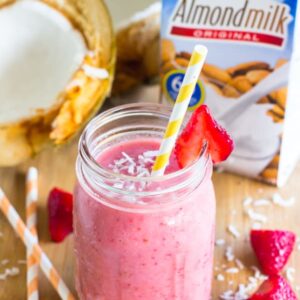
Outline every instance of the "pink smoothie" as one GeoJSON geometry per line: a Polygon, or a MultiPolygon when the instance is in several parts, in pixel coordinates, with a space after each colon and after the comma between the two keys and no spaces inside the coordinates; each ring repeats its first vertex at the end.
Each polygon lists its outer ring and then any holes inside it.
{"type": "MultiPolygon", "coordinates": [[[[101,193],[101,201],[87,192],[82,183],[78,183],[75,192],[74,218],[75,238],[75,246],[77,269],[77,289],[81,300],[210,300],[213,259],[213,251],[215,216],[215,199],[211,178],[211,166],[210,164],[202,182],[196,188],[192,189],[181,199],[177,199],[176,205],[172,205],[147,212],[147,203],[151,203],[151,199],[146,203],[141,204],[146,211],[122,210],[122,199],[118,207],[105,204],[110,197],[108,192],[101,193]]],[[[145,138],[120,143],[102,152],[98,159],[99,164],[104,167],[128,175],[136,176],[145,170],[150,171],[154,159],[149,151],[157,150],[159,146],[159,141],[145,138]],[[142,160],[142,167],[138,167],[142,160]]],[[[175,172],[178,168],[176,161],[172,156],[167,172],[175,172]]],[[[173,201],[175,195],[167,194],[164,200],[173,201]]]]}

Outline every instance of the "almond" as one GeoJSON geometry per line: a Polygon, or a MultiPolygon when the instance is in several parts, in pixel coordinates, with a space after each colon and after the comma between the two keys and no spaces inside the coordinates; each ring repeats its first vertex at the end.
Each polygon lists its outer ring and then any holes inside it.
{"type": "Polygon", "coordinates": [[[251,88],[252,90],[252,85],[251,83],[246,76],[239,76],[234,78],[228,83],[231,85],[239,91],[239,92],[244,93],[248,92],[251,88]]]}
{"type": "Polygon", "coordinates": [[[226,97],[233,98],[237,98],[241,96],[241,93],[234,87],[228,84],[224,86],[222,90],[224,96],[226,97]]]}
{"type": "Polygon", "coordinates": [[[191,56],[191,53],[183,51],[179,53],[176,55],[176,57],[180,57],[185,59],[190,60],[191,56]]]}
{"type": "Polygon", "coordinates": [[[261,104],[270,104],[270,98],[269,100],[268,96],[266,96],[262,98],[256,103],[261,104]]]}
{"type": "Polygon", "coordinates": [[[258,83],[265,78],[270,74],[270,72],[266,70],[252,70],[254,71],[249,71],[246,75],[247,79],[253,84],[257,84],[258,83]]]}
{"type": "Polygon", "coordinates": [[[225,83],[229,82],[231,79],[231,77],[226,70],[224,70],[214,65],[209,64],[205,64],[203,68],[203,73],[208,77],[215,80],[225,83]]]}
{"type": "Polygon", "coordinates": [[[244,75],[248,72],[252,70],[269,70],[270,68],[269,64],[264,62],[256,61],[252,61],[254,62],[250,62],[239,64],[233,67],[227,69],[227,71],[231,76],[236,77],[234,76],[244,75]]]}
{"type": "Polygon", "coordinates": [[[284,118],[285,112],[279,105],[275,104],[273,107],[272,111],[277,115],[282,118],[284,118]]]}
{"type": "Polygon", "coordinates": [[[289,88],[285,87],[271,93],[270,94],[271,98],[282,108],[285,109],[286,105],[288,89],[289,88]]]}
{"type": "Polygon", "coordinates": [[[182,68],[187,68],[189,63],[189,60],[181,57],[177,57],[176,59],[175,57],[175,63],[182,68]]]}
{"type": "Polygon", "coordinates": [[[272,181],[272,182],[276,181],[278,174],[278,169],[276,168],[266,168],[261,174],[262,177],[268,181],[272,181]]]}
{"type": "Polygon", "coordinates": [[[271,117],[275,123],[281,123],[283,122],[283,118],[276,114],[273,110],[269,110],[267,113],[267,115],[271,117]]]}

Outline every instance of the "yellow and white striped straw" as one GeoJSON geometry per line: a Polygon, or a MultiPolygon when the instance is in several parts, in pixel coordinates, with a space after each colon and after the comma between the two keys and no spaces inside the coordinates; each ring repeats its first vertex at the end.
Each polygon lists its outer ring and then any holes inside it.
{"type": "MultiPolygon", "coordinates": [[[[36,243],[38,242],[37,229],[37,210],[38,188],[38,172],[36,168],[30,167],[27,173],[26,180],[26,223],[27,227],[35,238],[36,243]]],[[[34,256],[32,249],[26,248],[27,262],[27,300],[39,300],[38,287],[38,270],[39,266],[37,261],[34,256]]]]}
{"type": "Polygon", "coordinates": [[[27,248],[31,250],[45,275],[51,283],[58,293],[62,300],[75,300],[74,296],[71,293],[61,278],[56,270],[47,256],[43,251],[33,235],[31,233],[5,195],[2,189],[0,187],[0,208],[8,220],[11,225],[22,240],[27,248]]]}
{"type": "Polygon", "coordinates": [[[198,79],[201,71],[203,67],[208,51],[206,47],[201,45],[196,45],[193,52],[188,66],[180,89],[170,117],[164,137],[160,146],[159,153],[152,169],[152,176],[162,176],[169,162],[169,159],[173,149],[188,107],[190,101],[196,85],[198,79]]]}

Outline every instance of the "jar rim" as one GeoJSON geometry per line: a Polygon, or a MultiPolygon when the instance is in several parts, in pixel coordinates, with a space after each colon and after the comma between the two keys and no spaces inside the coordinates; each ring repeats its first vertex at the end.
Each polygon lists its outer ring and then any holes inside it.
{"type": "Polygon", "coordinates": [[[98,128],[103,125],[118,119],[119,118],[129,116],[131,112],[142,113],[150,113],[155,117],[163,116],[167,121],[172,110],[172,108],[161,104],[145,103],[135,103],[133,104],[121,105],[103,112],[96,117],[87,125],[82,134],[79,143],[79,159],[77,161],[77,174],[80,175],[80,165],[86,165],[93,176],[103,179],[128,181],[136,183],[137,182],[160,184],[174,180],[180,181],[180,184],[175,186],[171,186],[163,190],[147,191],[128,191],[122,188],[116,187],[97,181],[97,186],[101,186],[103,183],[105,189],[119,195],[141,197],[150,197],[165,194],[179,190],[186,187],[190,181],[186,180],[192,172],[201,168],[203,171],[199,175],[192,179],[200,184],[205,177],[208,166],[210,161],[210,157],[207,152],[207,144],[204,145],[199,158],[189,166],[183,169],[161,176],[155,176],[139,177],[116,173],[108,169],[101,166],[96,160],[95,156],[91,151],[89,143],[92,133],[98,128]]]}
{"type": "Polygon", "coordinates": [[[122,105],[109,109],[95,117],[90,122],[85,128],[80,138],[79,145],[79,151],[82,156],[89,164],[93,169],[99,172],[99,174],[107,174],[108,176],[112,176],[117,177],[121,179],[133,181],[145,181],[149,182],[154,181],[160,181],[168,179],[172,179],[187,172],[195,167],[204,156],[206,156],[206,161],[208,161],[207,150],[207,145],[205,144],[202,149],[199,159],[194,162],[189,166],[171,173],[160,176],[151,176],[139,177],[128,175],[115,173],[113,171],[103,167],[98,163],[92,154],[87,144],[87,135],[89,130],[91,130],[99,125],[99,120],[104,119],[108,117],[113,114],[123,111],[125,109],[150,108],[157,107],[166,110],[167,108],[171,114],[172,109],[166,106],[161,104],[143,103],[134,103],[132,104],[128,104],[122,105]]]}

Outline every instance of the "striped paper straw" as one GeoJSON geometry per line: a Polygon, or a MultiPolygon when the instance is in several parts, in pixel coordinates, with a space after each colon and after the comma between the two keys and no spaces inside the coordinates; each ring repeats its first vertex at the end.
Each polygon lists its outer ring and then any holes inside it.
{"type": "Polygon", "coordinates": [[[201,45],[194,46],[195,47],[188,66],[186,72],[183,82],[180,89],[170,117],[164,137],[160,146],[159,153],[152,169],[152,176],[162,176],[169,162],[169,159],[173,149],[188,107],[198,79],[206,58],[208,52],[207,48],[201,45]]]}
{"type": "MultiPolygon", "coordinates": [[[[32,167],[27,171],[26,182],[26,223],[27,227],[30,231],[34,237],[36,243],[38,242],[37,229],[37,210],[38,188],[38,172],[36,168],[32,167]]],[[[39,300],[38,289],[38,263],[33,254],[32,249],[26,248],[27,262],[27,300],[39,300]]]]}
{"type": "Polygon", "coordinates": [[[4,193],[0,187],[0,208],[8,220],[11,225],[22,240],[28,249],[32,250],[33,253],[41,268],[45,275],[51,283],[58,293],[62,300],[75,300],[74,296],[71,293],[63,281],[47,256],[43,251],[40,246],[37,242],[36,239],[27,228],[16,211],[7,198],[4,193]]]}

